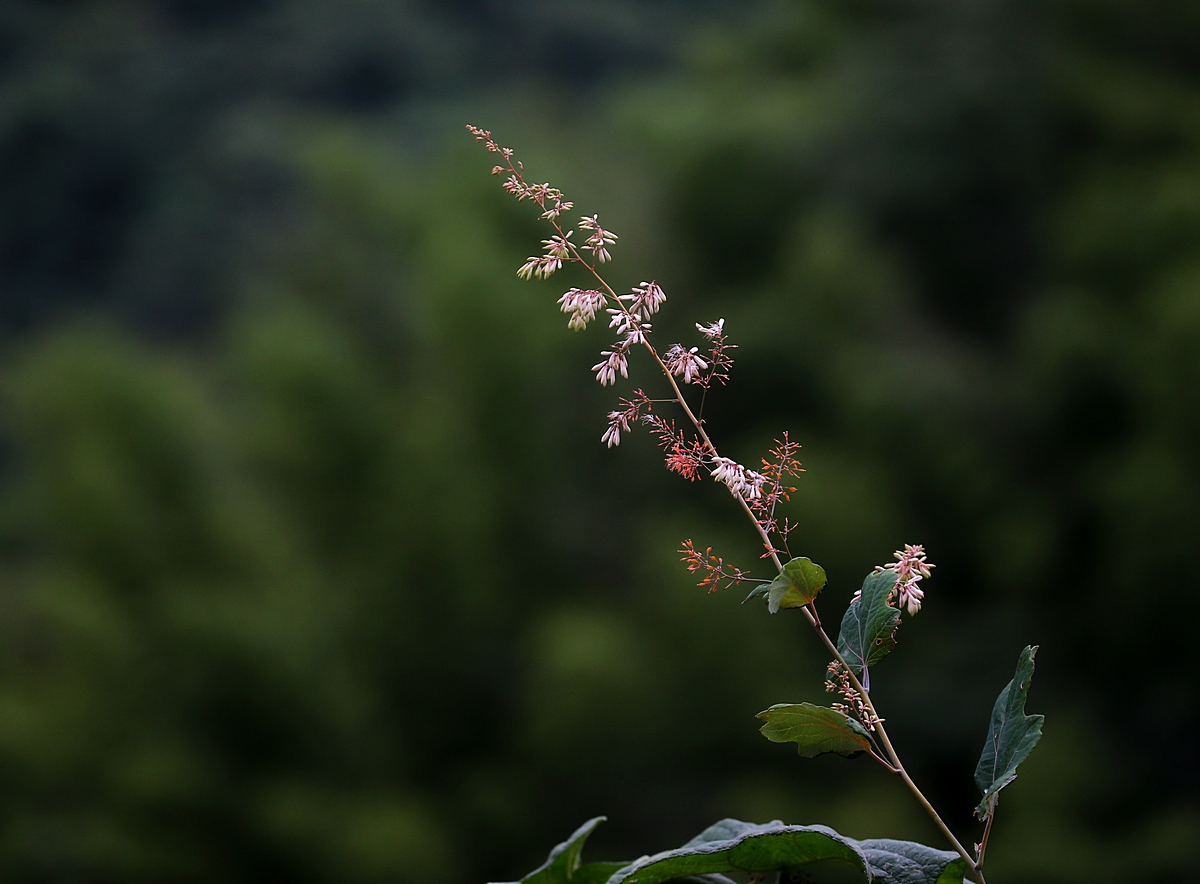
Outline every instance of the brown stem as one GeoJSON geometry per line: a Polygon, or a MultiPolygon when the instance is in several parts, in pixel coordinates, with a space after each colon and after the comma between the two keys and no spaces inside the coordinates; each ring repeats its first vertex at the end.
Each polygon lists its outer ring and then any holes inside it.
{"type": "MultiPolygon", "coordinates": [[[[871,755],[888,769],[899,776],[946,838],[965,861],[972,876],[978,884],[986,884],[981,869],[983,855],[982,848],[978,860],[972,858],[905,770],[892,744],[867,692],[824,629],[814,610],[805,605],[801,610],[831,655],[847,672],[852,683],[875,720],[875,731],[887,757],[882,759],[872,750],[871,755]]],[[[702,423],[691,409],[677,383],[654,347],[643,337],[644,345],[671,386],[675,402],[680,406],[713,457],[719,456],[716,448],[707,434],[702,423]]],[[[567,243],[572,256],[571,260],[584,266],[626,315],[633,316],[614,290],[596,269],[595,265],[587,262],[574,244],[568,241],[557,219],[551,217],[550,222],[563,242],[567,243]]],[[[777,570],[782,571],[783,565],[767,533],[742,496],[735,491],[733,495],[755,527],[777,570]]],[[[523,182],[523,173],[506,157],[506,162],[511,172],[523,182]]],[[[991,824],[990,816],[981,846],[985,847],[991,824]]]]}
{"type": "Polygon", "coordinates": [[[988,815],[982,839],[978,847],[978,853],[975,865],[976,869],[981,868],[984,862],[984,857],[988,843],[996,810],[994,804],[988,815]]]}

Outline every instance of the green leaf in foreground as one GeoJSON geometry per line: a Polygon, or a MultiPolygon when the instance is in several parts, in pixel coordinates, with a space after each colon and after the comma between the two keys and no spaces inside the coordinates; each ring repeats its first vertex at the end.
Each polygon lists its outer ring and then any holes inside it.
{"type": "Polygon", "coordinates": [[[788,562],[767,588],[768,608],[770,613],[775,614],[781,609],[802,607],[813,601],[826,584],[826,575],[823,569],[806,557],[797,557],[788,562]]]}
{"type": "Polygon", "coordinates": [[[584,844],[591,833],[606,817],[601,816],[592,819],[582,825],[565,841],[555,847],[544,864],[522,878],[520,884],[603,884],[615,873],[629,864],[625,862],[606,862],[582,864],[581,857],[584,844]]]}
{"type": "Polygon", "coordinates": [[[768,740],[779,743],[795,742],[800,756],[809,758],[831,752],[850,758],[870,750],[871,746],[865,730],[859,722],[834,709],[807,703],[796,704],[777,704],[755,716],[767,722],[759,729],[768,740]]]}
{"type": "Polygon", "coordinates": [[[669,880],[731,872],[767,873],[785,870],[796,871],[823,865],[845,865],[857,870],[864,881],[882,884],[961,884],[966,863],[956,853],[941,851],[911,842],[893,841],[854,841],[824,826],[786,826],[777,821],[761,826],[734,820],[722,820],[680,848],[641,859],[615,874],[608,884],[659,884],[669,880]]]}
{"type": "Polygon", "coordinates": [[[986,819],[994,810],[1000,791],[1015,779],[1017,766],[1028,756],[1040,738],[1044,715],[1025,715],[1025,705],[1034,669],[1034,662],[1037,646],[1027,646],[1020,655],[1015,676],[1000,693],[993,708],[988,737],[975,772],[975,780],[982,792],[982,800],[975,812],[980,819],[986,819]]]}
{"type": "Polygon", "coordinates": [[[856,842],[864,853],[871,869],[874,881],[889,884],[962,884],[966,870],[966,861],[955,852],[937,850],[918,843],[885,839],[872,839],[856,842]]]}
{"type": "Polygon", "coordinates": [[[862,680],[864,669],[875,665],[897,646],[894,634],[900,622],[900,611],[890,605],[887,600],[897,578],[896,573],[888,569],[870,573],[864,581],[859,598],[851,603],[842,620],[837,646],[839,652],[855,675],[862,680]]]}

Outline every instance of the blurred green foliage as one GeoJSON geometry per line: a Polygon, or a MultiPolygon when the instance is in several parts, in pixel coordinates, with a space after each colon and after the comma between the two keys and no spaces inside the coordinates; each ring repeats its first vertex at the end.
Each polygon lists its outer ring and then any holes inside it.
{"type": "Polygon", "coordinates": [[[553,302],[573,278],[522,284],[513,273],[543,234],[527,209],[505,198],[460,125],[479,123],[621,235],[614,272],[623,283],[656,277],[670,296],[659,333],[689,340],[691,323],[723,316],[739,348],[731,387],[709,397],[704,418],[731,454],[751,464],[784,428],[805,445],[794,549],[827,569],[824,610],[838,611],[868,570],[905,542],[924,542],[938,566],[925,607],[872,687],[902,754],[958,832],[971,833],[972,769],[1016,648],[1041,643],[1030,711],[1047,714],[1046,736],[1000,804],[988,862],[995,882],[1181,881],[1200,858],[1199,768],[1183,747],[1198,723],[1189,613],[1200,482],[1200,10],[1184,0],[773,2],[695,13],[686,3],[623,3],[602,15],[582,4],[279,3],[17,2],[3,10],[0,275],[6,335],[0,500],[0,875],[11,881],[479,881],[517,878],[587,817],[609,814],[588,856],[629,858],[681,843],[718,817],[829,824],[853,837],[939,838],[902,787],[862,760],[804,759],[759,737],[753,715],[773,703],[820,699],[824,657],[797,617],[693,590],[673,551],[685,536],[767,576],[724,491],[667,475],[646,437],[607,452],[598,442],[613,397],[586,372],[605,330],[570,335],[553,302]]]}

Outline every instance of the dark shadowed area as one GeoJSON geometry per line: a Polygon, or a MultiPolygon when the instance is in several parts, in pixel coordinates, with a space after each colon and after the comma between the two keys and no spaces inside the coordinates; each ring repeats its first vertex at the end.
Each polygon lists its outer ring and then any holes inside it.
{"type": "Polygon", "coordinates": [[[827,824],[855,838],[941,839],[904,787],[867,759],[806,758],[760,737],[754,714],[777,702],[823,702],[824,651],[795,610],[771,615],[735,590],[706,595],[677,561],[685,537],[766,578],[755,536],[722,486],[668,474],[651,437],[636,431],[610,451],[599,440],[618,395],[665,385],[638,356],[614,391],[587,371],[611,340],[602,322],[572,334],[554,302],[584,278],[576,269],[527,283],[514,272],[547,234],[531,206],[506,197],[464,123],[489,127],[526,165],[620,235],[609,277],[623,287],[655,278],[669,297],[654,326],[659,343],[700,344],[694,324],[724,317],[737,357],[730,384],[706,397],[706,426],[729,455],[754,466],[784,430],[804,445],[791,548],[829,572],[821,610],[834,622],[865,574],[906,543],[924,543],[937,570],[871,689],[906,764],[963,839],[979,839],[973,774],[992,704],[1025,644],[1041,645],[1028,710],[1046,714],[1045,737],[1001,799],[987,860],[990,884],[1165,884],[1189,879],[1200,862],[1200,775],[1192,578],[1200,536],[1200,8],[1187,0],[614,0],[457,0],[7,0],[0,13],[0,879],[16,883],[249,882],[467,884],[518,879],[585,819],[606,813],[588,856],[624,860],[679,845],[718,818],[827,824]]]}

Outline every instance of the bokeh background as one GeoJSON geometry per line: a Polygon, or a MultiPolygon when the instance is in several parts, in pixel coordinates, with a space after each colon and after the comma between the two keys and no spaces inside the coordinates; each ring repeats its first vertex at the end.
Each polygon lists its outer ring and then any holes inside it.
{"type": "MultiPolygon", "coordinates": [[[[866,572],[905,542],[924,542],[939,570],[874,688],[904,757],[964,839],[976,836],[972,775],[992,702],[1026,643],[1042,644],[1029,709],[1047,714],[1045,738],[1002,800],[989,856],[993,882],[1160,882],[1189,880],[1200,861],[1195,643],[1200,484],[1200,4],[1186,0],[493,0],[6,0],[0,11],[0,876],[8,882],[310,882],[458,884],[517,878],[588,816],[610,815],[588,848],[594,858],[630,858],[676,845],[719,817],[830,824],[853,836],[940,840],[903,788],[866,760],[804,759],[759,737],[753,714],[773,702],[822,699],[823,654],[801,619],[696,589],[674,552],[686,536],[763,575],[753,538],[721,488],[668,475],[644,434],[608,452],[598,442],[615,395],[586,370],[609,340],[602,324],[573,335],[553,303],[575,276],[523,283],[513,273],[544,235],[528,206],[506,198],[462,124],[483,125],[619,235],[613,280],[657,279],[670,295],[659,337],[692,341],[692,322],[723,317],[739,349],[731,386],[709,397],[705,418],[730,454],[752,464],[783,429],[805,445],[793,548],[827,567],[826,617],[835,619],[866,572]]],[[[629,383],[654,383],[644,363],[629,383]]]]}

